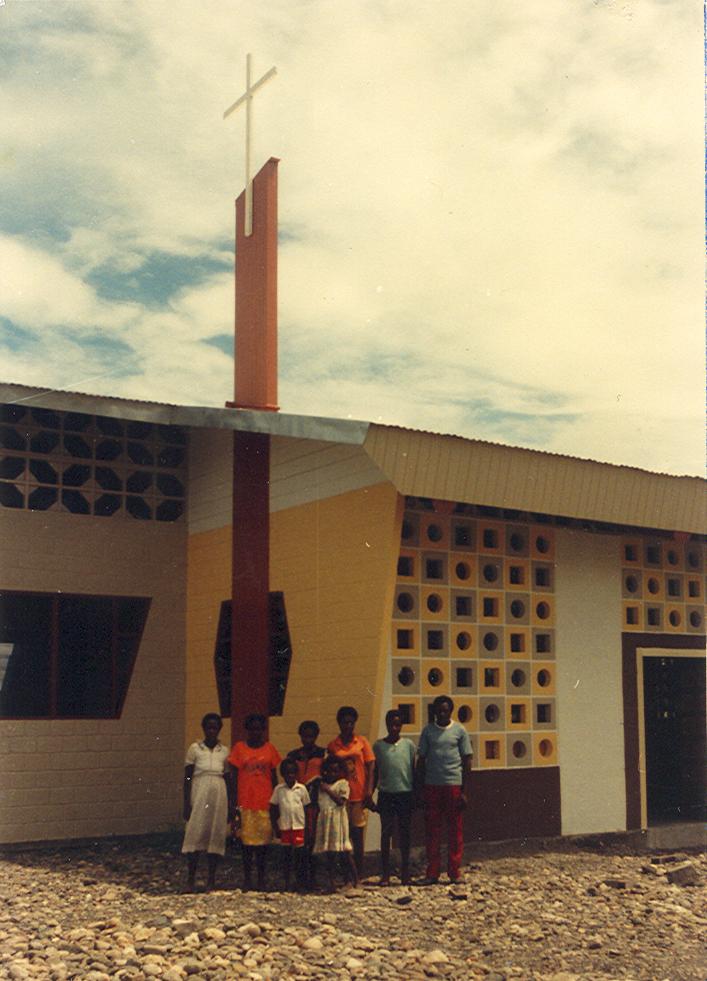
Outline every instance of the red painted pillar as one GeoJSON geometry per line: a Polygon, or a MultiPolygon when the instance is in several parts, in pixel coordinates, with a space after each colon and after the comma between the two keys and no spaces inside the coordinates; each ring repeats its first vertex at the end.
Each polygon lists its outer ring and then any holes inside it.
{"type": "Polygon", "coordinates": [[[268,716],[269,666],[269,633],[268,610],[269,580],[269,474],[270,448],[268,435],[235,431],[233,442],[233,495],[231,689],[232,742],[243,736],[243,722],[246,715],[255,712],[268,716]]]}
{"type": "MultiPolygon", "coordinates": [[[[256,712],[268,715],[269,674],[269,489],[270,435],[235,431],[233,442],[233,517],[232,566],[231,713],[232,743],[243,736],[243,722],[246,715],[256,712]]],[[[235,398],[232,407],[277,411],[277,160],[271,158],[253,179],[253,234],[247,238],[244,233],[245,191],[236,201],[236,299],[235,398]]]]}
{"type": "Polygon", "coordinates": [[[277,174],[278,160],[271,158],[253,179],[253,228],[251,237],[244,234],[245,191],[236,200],[236,324],[235,347],[235,407],[242,408],[277,410],[277,174]]]}

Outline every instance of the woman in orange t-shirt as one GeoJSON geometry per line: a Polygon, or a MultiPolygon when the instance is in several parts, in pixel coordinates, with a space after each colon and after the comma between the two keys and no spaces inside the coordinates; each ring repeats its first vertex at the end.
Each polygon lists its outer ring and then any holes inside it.
{"type": "Polygon", "coordinates": [[[240,814],[240,827],[238,832],[243,850],[244,889],[252,890],[252,861],[255,853],[257,876],[257,888],[262,891],[265,887],[266,859],[266,846],[272,841],[272,831],[269,808],[272,791],[277,781],[277,768],[282,759],[275,747],[266,740],[267,720],[264,715],[252,714],[245,719],[246,740],[237,742],[232,748],[228,761],[235,770],[235,798],[240,814]]]}
{"type": "Polygon", "coordinates": [[[369,742],[365,737],[357,735],[354,731],[358,716],[357,710],[351,706],[343,706],[338,710],[336,718],[341,734],[327,745],[327,751],[343,760],[350,789],[350,795],[347,805],[350,836],[359,877],[362,873],[364,856],[364,837],[367,820],[366,808],[370,807],[373,784],[373,776],[375,757],[369,742]]]}

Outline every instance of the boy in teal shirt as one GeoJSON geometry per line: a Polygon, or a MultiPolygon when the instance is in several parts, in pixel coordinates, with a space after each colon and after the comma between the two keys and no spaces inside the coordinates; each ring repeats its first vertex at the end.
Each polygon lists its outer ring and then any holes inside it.
{"type": "Polygon", "coordinates": [[[385,721],[388,735],[374,743],[373,750],[376,761],[374,783],[378,788],[377,808],[381,823],[381,887],[390,884],[390,850],[393,831],[397,819],[401,858],[401,882],[409,885],[410,828],[414,797],[413,792],[415,745],[409,738],[401,737],[402,719],[399,710],[393,709],[386,713],[385,721]]]}

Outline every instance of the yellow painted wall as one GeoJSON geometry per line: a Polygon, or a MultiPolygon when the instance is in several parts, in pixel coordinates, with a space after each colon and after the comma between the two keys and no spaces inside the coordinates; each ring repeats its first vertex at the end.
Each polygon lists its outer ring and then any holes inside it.
{"type": "MultiPolygon", "coordinates": [[[[284,591],[293,655],[283,716],[271,719],[271,738],[281,752],[300,744],[296,728],[304,718],[316,718],[327,741],[337,733],[335,714],[340,704],[354,704],[360,713],[359,733],[378,737],[372,730],[380,715],[380,700],[388,659],[390,611],[392,605],[401,512],[397,493],[391,484],[380,484],[283,510],[271,515],[270,589],[284,591]]],[[[230,526],[191,535],[188,543],[185,743],[198,737],[203,713],[218,710],[213,660],[220,605],[230,594],[231,556],[231,530],[230,526]]]]}
{"type": "MultiPolygon", "coordinates": [[[[214,652],[221,603],[231,595],[231,525],[191,535],[188,540],[186,693],[185,716],[185,746],[201,736],[200,722],[205,712],[219,712],[214,669],[214,652]]],[[[226,725],[223,735],[226,742],[230,736],[226,725]]]]}
{"type": "Polygon", "coordinates": [[[271,514],[271,589],[284,591],[293,652],[283,717],[271,718],[271,738],[282,752],[300,744],[296,729],[302,719],[313,718],[320,723],[323,743],[337,735],[335,713],[340,704],[353,704],[361,714],[357,731],[372,738],[378,737],[376,729],[388,656],[390,611],[392,605],[402,510],[399,497],[391,484],[379,484],[271,514]]]}

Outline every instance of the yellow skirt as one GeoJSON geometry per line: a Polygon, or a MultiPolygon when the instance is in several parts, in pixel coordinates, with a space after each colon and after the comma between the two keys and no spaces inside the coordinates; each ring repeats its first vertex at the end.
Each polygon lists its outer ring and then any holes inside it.
{"type": "Polygon", "coordinates": [[[269,810],[260,810],[240,809],[240,827],[237,834],[243,845],[254,847],[264,846],[270,844],[272,840],[272,829],[269,810]]]}

